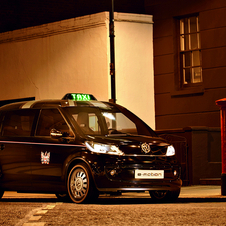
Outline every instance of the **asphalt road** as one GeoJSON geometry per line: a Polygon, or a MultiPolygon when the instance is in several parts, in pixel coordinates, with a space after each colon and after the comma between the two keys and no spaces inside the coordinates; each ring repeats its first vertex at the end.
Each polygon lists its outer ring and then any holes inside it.
{"type": "Polygon", "coordinates": [[[65,225],[73,226],[76,225],[127,225],[226,225],[226,197],[220,196],[218,188],[210,190],[206,188],[201,191],[199,189],[187,190],[183,190],[177,202],[168,204],[157,204],[153,202],[147,193],[135,194],[137,195],[126,194],[118,197],[102,196],[95,204],[83,204],[63,203],[58,201],[54,195],[34,195],[7,193],[0,202],[0,225],[32,226],[65,225]]]}

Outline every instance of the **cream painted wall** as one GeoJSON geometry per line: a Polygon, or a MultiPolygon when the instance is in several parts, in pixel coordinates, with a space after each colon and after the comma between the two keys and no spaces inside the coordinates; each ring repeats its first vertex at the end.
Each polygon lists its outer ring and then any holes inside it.
{"type": "Polygon", "coordinates": [[[126,14],[115,13],[115,24],[116,68],[116,95],[117,103],[124,106],[129,109],[137,115],[153,128],[155,128],[154,89],[153,53],[153,25],[152,16],[148,15],[126,14]]]}
{"type": "Polygon", "coordinates": [[[28,97],[34,96],[37,99],[61,98],[68,92],[84,92],[91,93],[99,99],[108,100],[108,48],[107,31],[106,16],[97,14],[81,18],[68,20],[41,26],[6,33],[0,36],[0,74],[1,78],[0,89],[0,100],[28,97]]]}
{"type": "MultiPolygon", "coordinates": [[[[48,24],[40,26],[28,28],[0,34],[0,100],[34,97],[37,99],[45,99],[62,98],[66,92],[83,92],[92,93],[97,99],[106,101],[111,98],[109,67],[110,59],[109,26],[109,12],[105,12],[96,14],[48,24]]],[[[115,13],[116,75],[116,93],[117,103],[126,107],[136,114],[153,128],[155,128],[153,66],[152,16],[120,13],[115,13]]]]}

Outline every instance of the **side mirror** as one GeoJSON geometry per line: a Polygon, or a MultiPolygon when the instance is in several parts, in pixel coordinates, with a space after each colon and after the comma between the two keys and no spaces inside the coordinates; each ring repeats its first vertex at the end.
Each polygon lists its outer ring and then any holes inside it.
{"type": "Polygon", "coordinates": [[[57,130],[53,128],[52,130],[51,128],[50,134],[51,138],[56,139],[62,138],[63,135],[62,132],[57,130]]]}

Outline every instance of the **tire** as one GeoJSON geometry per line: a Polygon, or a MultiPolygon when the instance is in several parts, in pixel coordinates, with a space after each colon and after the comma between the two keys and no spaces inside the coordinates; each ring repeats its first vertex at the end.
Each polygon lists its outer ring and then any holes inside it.
{"type": "Polygon", "coordinates": [[[179,189],[175,191],[158,191],[160,190],[153,191],[149,191],[150,195],[154,202],[160,202],[158,203],[165,202],[175,202],[179,196],[180,192],[180,189],[179,189]]]}
{"type": "Polygon", "coordinates": [[[68,176],[67,187],[69,196],[72,201],[77,204],[86,202],[86,203],[94,200],[97,199],[99,194],[93,182],[90,171],[86,165],[82,163],[75,165],[71,170],[68,176]]]}

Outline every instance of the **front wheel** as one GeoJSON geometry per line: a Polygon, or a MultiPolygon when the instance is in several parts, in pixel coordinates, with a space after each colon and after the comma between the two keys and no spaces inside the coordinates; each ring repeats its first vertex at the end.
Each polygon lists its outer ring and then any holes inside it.
{"type": "Polygon", "coordinates": [[[149,191],[151,198],[156,202],[175,202],[179,196],[180,192],[180,189],[179,189],[175,191],[157,191],[159,190],[153,191],[149,191]]]}
{"type": "Polygon", "coordinates": [[[76,203],[82,203],[87,202],[98,197],[98,193],[95,187],[92,179],[91,174],[88,168],[85,164],[81,163],[76,165],[71,169],[71,170],[68,176],[68,180],[67,185],[68,193],[71,200],[76,203]]]}

